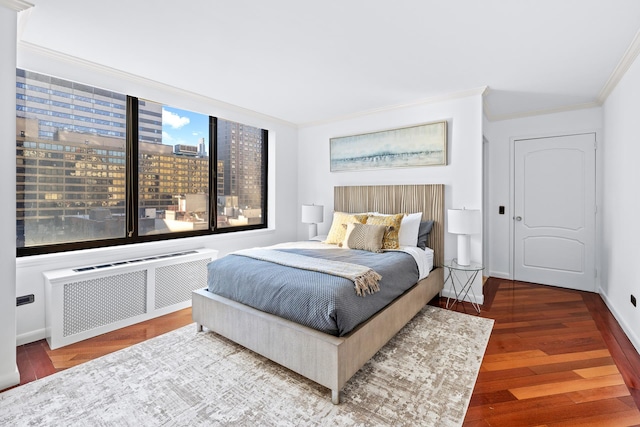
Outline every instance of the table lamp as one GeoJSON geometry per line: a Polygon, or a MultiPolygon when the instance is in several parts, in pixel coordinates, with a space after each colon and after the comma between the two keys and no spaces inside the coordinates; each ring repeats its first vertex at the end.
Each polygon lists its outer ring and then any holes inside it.
{"type": "Polygon", "coordinates": [[[463,266],[470,266],[470,235],[480,233],[481,231],[481,219],[480,210],[466,209],[448,209],[448,232],[454,234],[458,234],[457,255],[457,264],[463,266]]]}
{"type": "Polygon", "coordinates": [[[317,230],[317,224],[323,222],[323,205],[311,205],[302,205],[301,218],[302,223],[306,223],[309,224],[309,240],[318,235],[317,230]]]}

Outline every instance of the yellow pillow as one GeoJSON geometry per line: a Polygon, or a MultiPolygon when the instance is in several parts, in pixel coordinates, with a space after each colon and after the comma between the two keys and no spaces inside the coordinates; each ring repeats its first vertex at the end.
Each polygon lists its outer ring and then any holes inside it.
{"type": "Polygon", "coordinates": [[[386,232],[384,234],[382,248],[385,249],[399,249],[399,234],[401,223],[404,216],[402,212],[401,214],[384,216],[372,215],[368,216],[365,224],[383,225],[388,227],[386,232]]]}
{"type": "Polygon", "coordinates": [[[324,243],[335,244],[339,244],[343,242],[346,232],[346,227],[342,226],[351,223],[358,222],[363,224],[366,223],[367,218],[367,214],[353,214],[341,212],[334,212],[332,224],[328,235],[324,243]]]}

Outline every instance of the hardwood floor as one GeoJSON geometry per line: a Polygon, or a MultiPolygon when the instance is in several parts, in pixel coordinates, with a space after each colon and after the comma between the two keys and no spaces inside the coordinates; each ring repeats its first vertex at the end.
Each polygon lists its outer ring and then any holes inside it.
{"type": "Polygon", "coordinates": [[[193,322],[191,316],[191,309],[189,308],[143,322],[86,340],[51,351],[46,340],[43,340],[17,347],[17,362],[20,375],[20,386],[27,383],[54,373],[99,357],[155,337],[189,324],[193,322]]]}
{"type": "MultiPolygon", "coordinates": [[[[632,426],[640,424],[640,357],[603,302],[600,295],[533,284],[490,278],[484,285],[485,302],[480,316],[494,319],[495,323],[465,420],[464,426],[632,426]]],[[[44,340],[17,348],[18,364],[23,384],[192,323],[190,308],[52,351],[44,340]]],[[[456,310],[475,313],[469,304],[460,304],[456,310]]],[[[444,300],[434,299],[430,305],[444,306],[444,300]]]]}
{"type": "Polygon", "coordinates": [[[49,350],[45,340],[47,354],[56,370],[60,370],[68,368],[152,338],[189,324],[193,322],[190,308],[188,308],[105,334],[54,350],[49,350]]]}
{"type": "Polygon", "coordinates": [[[496,320],[493,329],[465,420],[465,426],[587,426],[627,426],[640,425],[640,357],[620,328],[599,295],[533,284],[494,279],[489,279],[484,287],[486,299],[480,316],[496,320]]]}

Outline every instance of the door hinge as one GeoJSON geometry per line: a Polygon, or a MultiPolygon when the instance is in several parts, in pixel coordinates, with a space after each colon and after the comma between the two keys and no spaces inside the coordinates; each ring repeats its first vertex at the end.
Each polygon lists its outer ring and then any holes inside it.
{"type": "Polygon", "coordinates": [[[598,276],[598,270],[596,269],[594,269],[594,277],[597,278],[598,276]]]}
{"type": "Polygon", "coordinates": [[[598,212],[598,208],[597,205],[594,205],[594,213],[597,213],[598,212]]]}

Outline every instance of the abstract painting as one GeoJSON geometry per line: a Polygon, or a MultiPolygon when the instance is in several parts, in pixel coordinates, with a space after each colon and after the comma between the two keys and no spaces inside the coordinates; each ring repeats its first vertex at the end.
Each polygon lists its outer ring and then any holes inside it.
{"type": "Polygon", "coordinates": [[[446,121],[442,121],[401,128],[349,136],[330,138],[330,172],[351,171],[383,168],[416,167],[447,164],[447,142],[446,121]]]}

